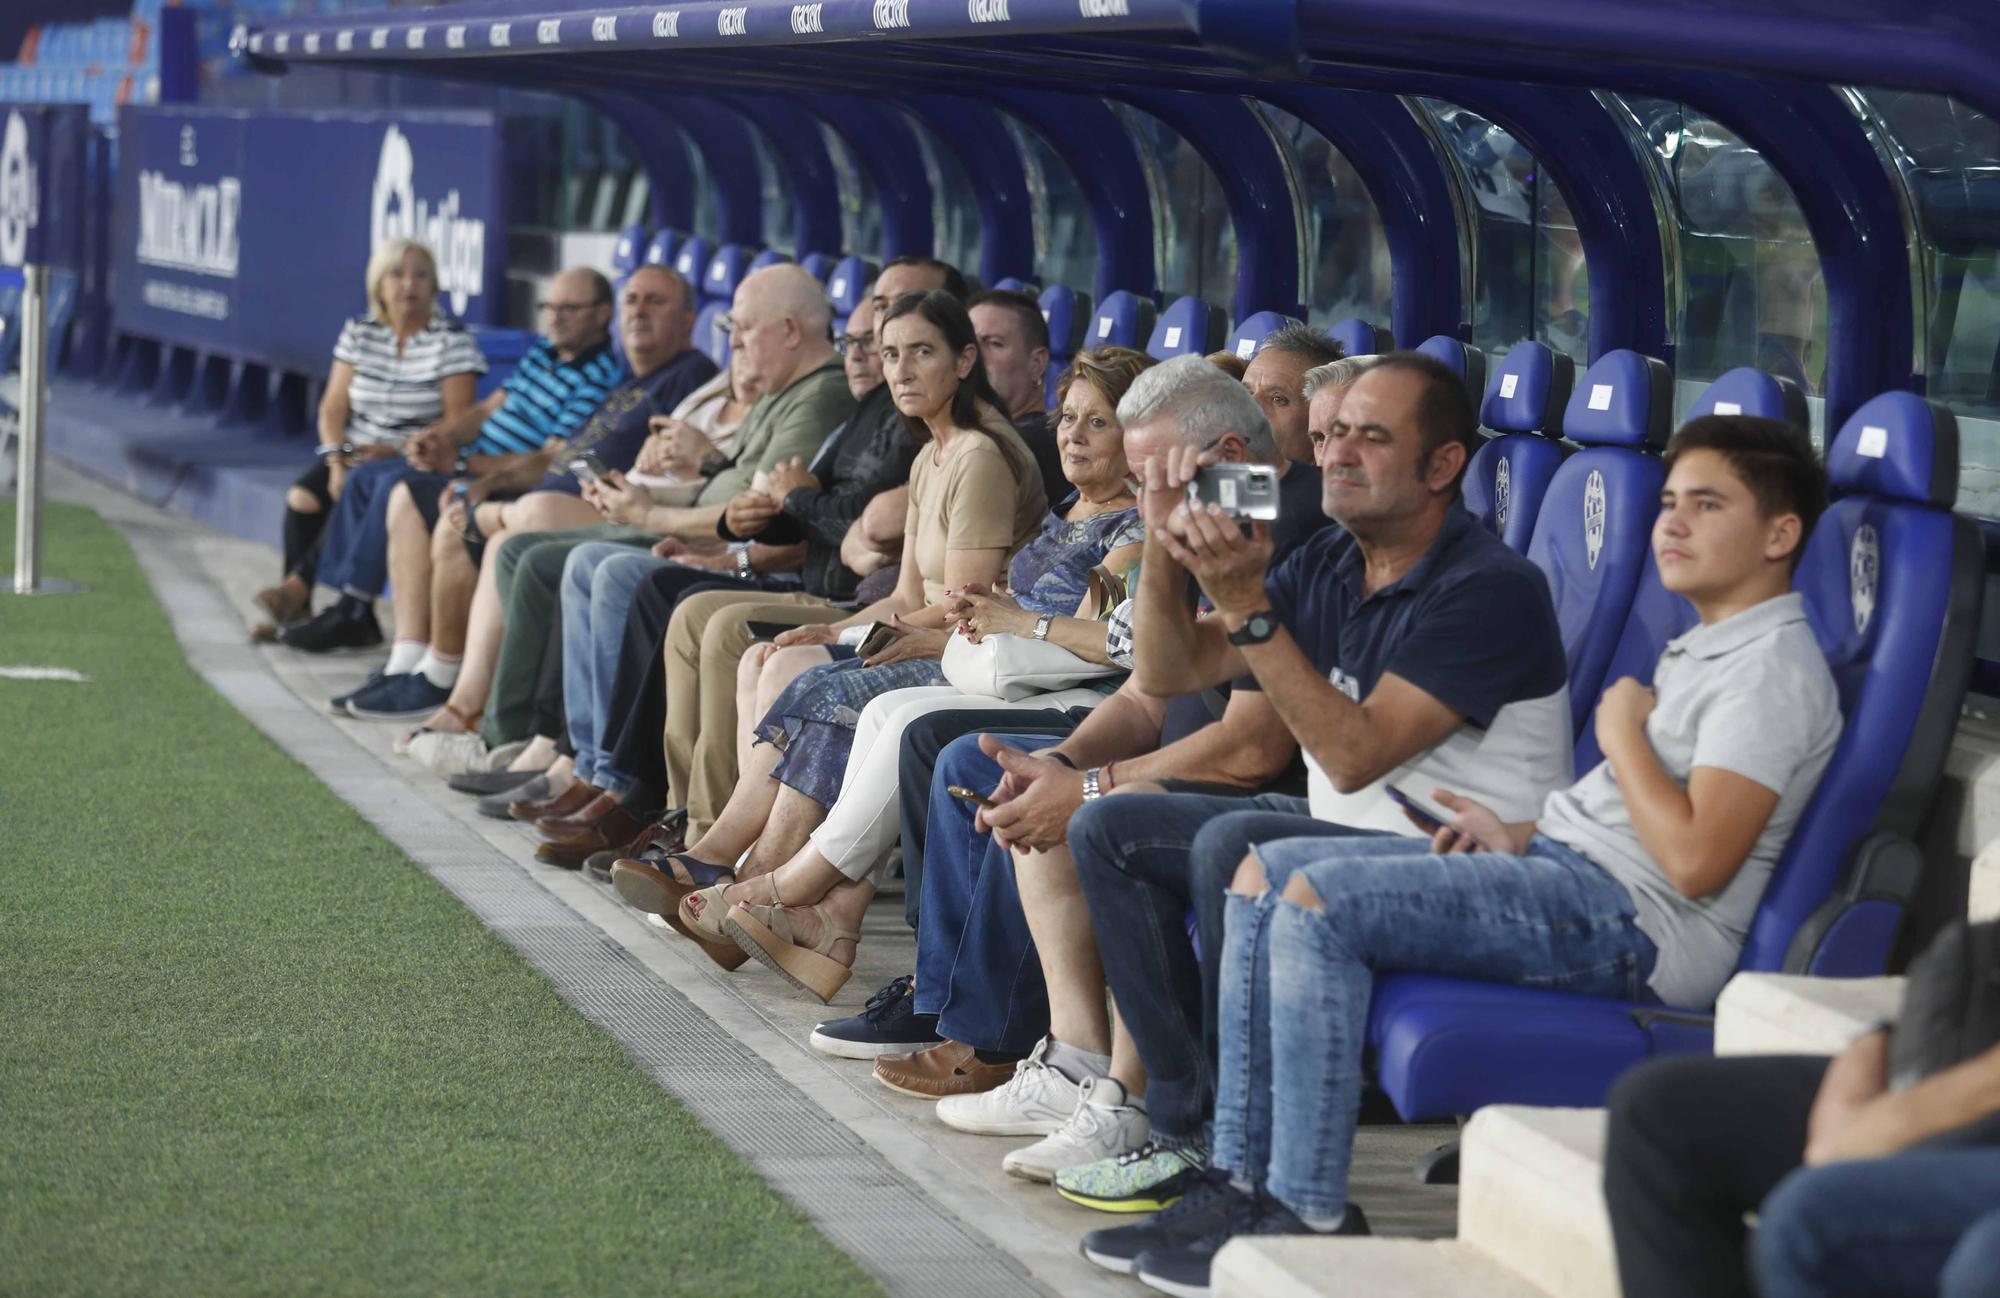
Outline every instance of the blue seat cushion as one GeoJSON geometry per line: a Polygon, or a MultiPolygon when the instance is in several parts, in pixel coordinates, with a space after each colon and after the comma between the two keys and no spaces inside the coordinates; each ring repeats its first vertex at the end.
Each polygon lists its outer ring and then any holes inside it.
{"type": "Polygon", "coordinates": [[[1539,342],[1525,341],[1516,344],[1492,371],[1481,409],[1481,423],[1498,432],[1540,432],[1550,436],[1561,436],[1563,415],[1574,383],[1574,365],[1568,356],[1556,353],[1539,342]]]}
{"type": "Polygon", "coordinates": [[[1795,382],[1774,376],[1756,368],[1745,366],[1728,371],[1709,384],[1687,413],[1688,420],[1709,414],[1744,415],[1782,420],[1802,429],[1810,427],[1810,415],[1803,389],[1795,382]]]}
{"type": "Polygon", "coordinates": [[[1535,434],[1504,434],[1488,439],[1474,454],[1460,483],[1464,505],[1516,552],[1526,554],[1549,486],[1565,458],[1561,444],[1535,434]]]}
{"type": "Polygon", "coordinates": [[[1148,355],[1163,360],[1185,355],[1206,355],[1218,340],[1222,322],[1221,314],[1200,298],[1189,296],[1175,300],[1160,315],[1145,348],[1148,355]]]}
{"type": "Polygon", "coordinates": [[[854,311],[866,296],[875,276],[873,268],[860,256],[846,256],[835,263],[826,281],[829,300],[835,315],[843,319],[854,311]]]}
{"type": "Polygon", "coordinates": [[[1959,442],[1955,416],[1944,406],[1907,392],[1891,391],[1875,397],[1850,416],[1826,454],[1826,466],[1832,486],[1841,493],[1857,492],[1950,508],[1955,504],[1958,486],[1959,442]]]}
{"type": "Polygon", "coordinates": [[[1228,349],[1241,359],[1247,361],[1253,358],[1267,336],[1285,326],[1296,322],[1292,317],[1273,311],[1259,311],[1247,317],[1237,325],[1228,342],[1228,349]]]}
{"type": "Polygon", "coordinates": [[[643,261],[647,263],[677,265],[676,259],[685,237],[681,232],[671,229],[662,229],[653,235],[646,245],[643,261]]]}
{"type": "Polygon", "coordinates": [[[1440,361],[1448,366],[1464,380],[1467,391],[1476,406],[1486,389],[1486,358],[1483,351],[1448,335],[1435,335],[1417,346],[1416,351],[1440,361]]]}
{"type": "Polygon", "coordinates": [[[1137,349],[1142,347],[1151,334],[1155,317],[1155,308],[1149,300],[1129,291],[1119,290],[1106,296],[1096,310],[1084,346],[1092,348],[1113,345],[1137,349]]]}
{"type": "Polygon", "coordinates": [[[1337,321],[1329,327],[1328,332],[1341,346],[1345,356],[1362,356],[1382,354],[1393,349],[1393,341],[1388,331],[1358,317],[1349,317],[1337,321]]]}
{"type": "Polygon", "coordinates": [[[674,255],[673,266],[688,282],[700,296],[707,296],[705,289],[705,278],[709,266],[715,254],[715,246],[708,240],[698,235],[685,237],[674,255]]]}
{"type": "Polygon", "coordinates": [[[1089,344],[1087,340],[1092,317],[1090,296],[1066,285],[1056,284],[1044,290],[1038,300],[1049,330],[1051,354],[1066,360],[1089,344]]]}
{"type": "Polygon", "coordinates": [[[1663,449],[1671,431],[1673,388],[1671,372],[1663,362],[1623,348],[1606,353],[1587,369],[1568,399],[1562,422],[1563,435],[1581,444],[1648,450],[1663,449]]]}
{"type": "Polygon", "coordinates": [[[710,260],[698,285],[699,294],[703,299],[726,304],[731,301],[737,288],[748,274],[755,255],[751,249],[742,245],[730,244],[719,248],[710,260]]]}

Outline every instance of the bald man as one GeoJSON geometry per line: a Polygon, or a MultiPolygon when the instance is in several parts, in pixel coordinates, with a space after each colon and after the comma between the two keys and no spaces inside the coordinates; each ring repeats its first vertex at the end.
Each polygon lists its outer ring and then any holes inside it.
{"type": "MultiPolygon", "coordinates": [[[[853,414],[856,404],[831,338],[831,312],[819,282],[788,262],[754,272],[739,285],[725,321],[738,361],[733,373],[761,393],[739,428],[729,456],[721,456],[692,426],[666,430],[680,458],[698,465],[704,484],[690,505],[665,505],[615,472],[584,493],[607,521],[599,526],[513,537],[488,551],[496,597],[484,611],[476,598],[465,660],[449,703],[424,723],[442,736],[470,731],[468,721],[487,711],[497,718],[486,737],[494,746],[524,738],[498,723],[528,715],[517,699],[531,697],[546,649],[564,565],[576,546],[600,540],[643,548],[663,539],[713,548],[728,503],[783,460],[813,459],[825,437],[853,414]]],[[[447,774],[480,768],[483,747],[472,741],[429,740],[412,754],[447,774]]]]}

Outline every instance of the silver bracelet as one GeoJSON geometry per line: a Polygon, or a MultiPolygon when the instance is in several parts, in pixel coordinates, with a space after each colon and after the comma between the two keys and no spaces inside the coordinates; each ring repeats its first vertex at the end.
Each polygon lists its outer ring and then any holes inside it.
{"type": "Polygon", "coordinates": [[[749,580],[753,575],[749,548],[747,546],[736,551],[736,571],[740,579],[749,580]]]}

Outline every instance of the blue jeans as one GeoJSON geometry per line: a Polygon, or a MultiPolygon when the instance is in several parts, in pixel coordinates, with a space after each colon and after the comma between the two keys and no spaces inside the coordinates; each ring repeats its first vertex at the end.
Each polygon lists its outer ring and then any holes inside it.
{"type": "Polygon", "coordinates": [[[1093,923],[1105,976],[1121,1017],[1148,1072],[1148,1113],[1155,1132],[1182,1139],[1199,1137],[1212,1100],[1217,988],[1215,953],[1222,949],[1224,894],[1245,853],[1258,841],[1353,832],[1310,817],[1306,799],[1277,794],[1235,796],[1186,793],[1129,793],[1086,803],[1071,820],[1069,844],[1093,923]],[[1199,960],[1185,921],[1192,909],[1206,961],[1199,960]]]}
{"type": "Polygon", "coordinates": [[[388,547],[387,516],[392,489],[400,482],[408,482],[410,492],[434,501],[451,479],[443,475],[414,469],[398,456],[359,464],[350,471],[323,537],[318,581],[366,601],[378,598],[388,585],[388,547]]]}
{"type": "Polygon", "coordinates": [[[1886,1158],[1838,1163],[1793,1171],[1763,1201],[1752,1249],[1759,1292],[1766,1298],[1845,1298],[1850,1295],[1872,1298],[1967,1298],[2000,1296],[2000,1147],[1970,1146],[1956,1149],[1920,1149],[1886,1158]]]}
{"type": "Polygon", "coordinates": [[[668,561],[627,544],[592,542],[574,547],[565,559],[560,584],[564,710],[578,778],[622,798],[631,793],[637,781],[610,769],[601,742],[627,618],[638,585],[654,571],[668,566],[668,561]]]}
{"type": "MultiPolygon", "coordinates": [[[[1047,1030],[1049,1019],[1046,986],[1020,901],[1011,856],[972,825],[976,807],[944,791],[954,784],[986,793],[999,783],[1000,768],[978,748],[978,735],[966,735],[944,747],[932,780],[919,920],[915,999],[916,1012],[940,1014],[939,1033],[980,1050],[1025,1054],[1047,1030]]],[[[1060,743],[1061,735],[1010,734],[998,736],[1008,746],[1033,752],[1060,743]]]]}
{"type": "Polygon", "coordinates": [[[1229,893],[1221,958],[1220,1049],[1213,1158],[1216,1164],[1262,1186],[1304,1219],[1331,1222],[1344,1213],[1373,979],[1378,972],[1427,972],[1629,1000],[1644,999],[1657,952],[1635,923],[1636,909],[1628,891],[1585,857],[1538,835],[1524,853],[1428,854],[1421,839],[1384,836],[1330,842],[1322,839],[1268,841],[1254,850],[1273,886],[1257,899],[1229,893]],[[1282,882],[1295,873],[1310,884],[1323,905],[1313,909],[1281,900],[1282,882]]]}

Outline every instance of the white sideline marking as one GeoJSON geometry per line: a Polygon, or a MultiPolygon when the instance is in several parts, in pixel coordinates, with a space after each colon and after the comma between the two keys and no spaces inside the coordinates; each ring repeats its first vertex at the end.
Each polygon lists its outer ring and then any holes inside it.
{"type": "Polygon", "coordinates": [[[78,683],[87,683],[89,678],[72,669],[56,667],[0,667],[0,679],[59,681],[78,683]]]}

